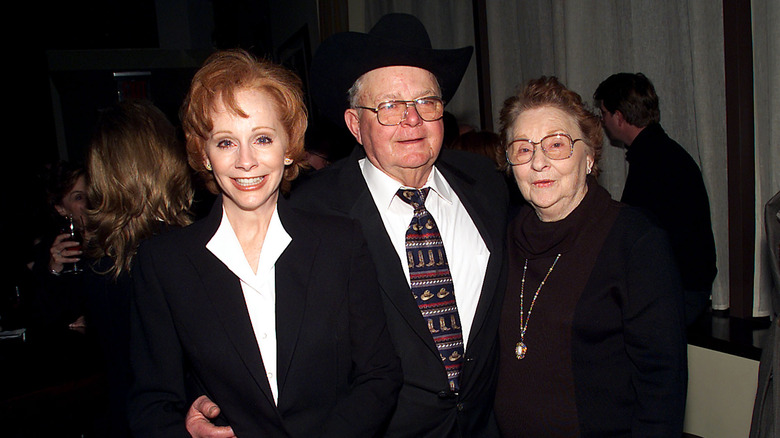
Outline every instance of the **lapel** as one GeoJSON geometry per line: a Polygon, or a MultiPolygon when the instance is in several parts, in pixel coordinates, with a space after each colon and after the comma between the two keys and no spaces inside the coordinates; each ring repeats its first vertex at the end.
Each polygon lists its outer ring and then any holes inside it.
{"type": "MultiPolygon", "coordinates": [[[[354,193],[352,197],[343,196],[338,199],[340,212],[359,221],[376,269],[378,279],[382,293],[417,335],[438,358],[439,353],[414,299],[394,247],[387,233],[382,220],[358,164],[358,160],[364,157],[362,147],[356,147],[352,154],[344,164],[337,183],[341,193],[354,193]]],[[[388,319],[392,317],[393,313],[387,312],[388,319]]]]}
{"type": "Polygon", "coordinates": [[[309,287],[317,287],[310,282],[312,267],[318,258],[320,239],[304,222],[299,214],[291,209],[287,202],[281,196],[277,205],[283,226],[292,239],[290,243],[278,260],[276,266],[276,318],[277,352],[277,381],[281,402],[281,396],[284,392],[286,381],[298,341],[298,337],[304,318],[309,287]]]}
{"type": "MultiPolygon", "coordinates": [[[[190,227],[200,226],[194,230],[197,234],[192,241],[193,247],[188,255],[200,280],[208,304],[214,310],[213,314],[220,322],[224,329],[224,334],[230,342],[262,393],[271,405],[275,405],[249,315],[238,278],[218,259],[206,248],[206,244],[213,236],[222,221],[222,197],[219,196],[208,216],[199,224],[194,224],[190,227]]],[[[215,335],[213,339],[221,339],[215,335]]]]}
{"type": "Polygon", "coordinates": [[[503,218],[497,223],[491,223],[490,213],[497,208],[489,202],[495,198],[483,196],[476,179],[456,167],[446,159],[449,155],[447,150],[443,149],[436,164],[437,168],[445,177],[466,209],[491,254],[490,255],[484,280],[468,341],[470,346],[478,337],[481,329],[490,314],[499,284],[504,255],[503,256],[504,243],[501,237],[506,226],[503,218]]]}

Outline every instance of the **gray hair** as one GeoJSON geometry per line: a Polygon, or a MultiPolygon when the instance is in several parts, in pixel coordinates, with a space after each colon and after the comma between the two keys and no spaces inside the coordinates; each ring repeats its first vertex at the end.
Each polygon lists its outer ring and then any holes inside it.
{"type": "Polygon", "coordinates": [[[362,95],[362,91],[365,73],[355,80],[355,81],[348,91],[347,95],[350,108],[355,109],[359,104],[359,100],[362,95]]]}
{"type": "MultiPolygon", "coordinates": [[[[357,79],[355,81],[352,85],[347,92],[347,96],[350,108],[355,109],[359,106],[359,101],[363,94],[363,88],[365,75],[369,72],[366,72],[357,79]]],[[[429,73],[439,93],[441,94],[441,86],[437,77],[433,73],[429,71],[429,73]]]]}

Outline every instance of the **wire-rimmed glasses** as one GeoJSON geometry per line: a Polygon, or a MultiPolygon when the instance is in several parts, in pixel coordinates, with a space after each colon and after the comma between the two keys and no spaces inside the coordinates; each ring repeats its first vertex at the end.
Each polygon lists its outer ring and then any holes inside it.
{"type": "Polygon", "coordinates": [[[538,142],[534,142],[529,139],[521,138],[513,140],[508,146],[506,150],[506,158],[508,163],[513,166],[525,164],[531,161],[536,150],[537,145],[541,146],[542,151],[546,157],[552,160],[562,160],[570,158],[573,153],[573,146],[576,141],[585,141],[582,139],[574,139],[569,135],[565,133],[554,133],[544,137],[538,142]]]}
{"type": "Polygon", "coordinates": [[[357,108],[366,109],[375,113],[380,124],[386,126],[395,126],[400,124],[407,118],[409,106],[414,106],[418,114],[423,121],[430,122],[438,120],[443,117],[444,109],[444,102],[439,96],[426,96],[409,101],[399,100],[384,101],[378,104],[376,108],[361,106],[357,106],[357,108]]]}

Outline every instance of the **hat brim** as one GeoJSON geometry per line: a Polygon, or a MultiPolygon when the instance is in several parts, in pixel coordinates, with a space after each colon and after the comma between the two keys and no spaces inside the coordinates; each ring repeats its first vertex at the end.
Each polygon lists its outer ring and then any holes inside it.
{"type": "Polygon", "coordinates": [[[378,68],[392,66],[412,66],[427,70],[435,75],[441,88],[444,101],[449,102],[455,94],[469,64],[473,50],[472,46],[455,49],[431,49],[402,45],[397,42],[368,34],[353,32],[347,32],[334,35],[323,42],[312,60],[311,75],[311,92],[313,100],[323,115],[335,123],[344,124],[344,113],[349,107],[347,92],[357,79],[365,73],[378,68]]]}

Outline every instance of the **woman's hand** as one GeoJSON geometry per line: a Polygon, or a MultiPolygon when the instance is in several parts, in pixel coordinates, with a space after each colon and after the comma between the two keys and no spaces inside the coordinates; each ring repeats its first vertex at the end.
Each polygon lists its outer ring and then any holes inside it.
{"type": "Polygon", "coordinates": [[[62,271],[65,263],[75,263],[79,261],[83,250],[74,248],[75,247],[80,247],[80,243],[75,241],[69,240],[70,234],[65,233],[57,236],[54,241],[50,249],[49,271],[58,273],[62,271]]]}

